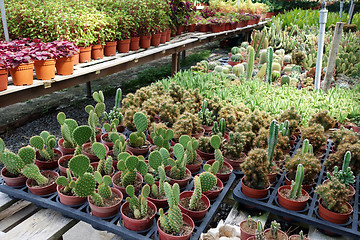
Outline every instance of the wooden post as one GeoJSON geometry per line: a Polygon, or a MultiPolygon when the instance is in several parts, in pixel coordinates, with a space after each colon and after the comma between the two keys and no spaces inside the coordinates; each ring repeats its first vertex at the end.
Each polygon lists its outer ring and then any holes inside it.
{"type": "Polygon", "coordinates": [[[178,57],[177,55],[179,54],[175,53],[173,54],[172,55],[172,76],[174,76],[178,70],[178,57]]]}
{"type": "Polygon", "coordinates": [[[186,50],[183,50],[182,53],[182,60],[184,61],[186,57],[186,50]]]}
{"type": "Polygon", "coordinates": [[[330,87],[331,82],[336,61],[336,59],[338,51],[342,33],[344,23],[340,22],[337,22],[336,24],[330,51],[327,66],[326,71],[323,88],[323,89],[326,93],[330,87]]]}
{"type": "Polygon", "coordinates": [[[181,68],[181,53],[179,53],[181,52],[177,53],[177,61],[178,67],[177,65],[177,70],[178,72],[181,68]]]}
{"type": "Polygon", "coordinates": [[[89,81],[87,82],[86,83],[87,97],[90,98],[92,97],[91,82],[89,81]]]}

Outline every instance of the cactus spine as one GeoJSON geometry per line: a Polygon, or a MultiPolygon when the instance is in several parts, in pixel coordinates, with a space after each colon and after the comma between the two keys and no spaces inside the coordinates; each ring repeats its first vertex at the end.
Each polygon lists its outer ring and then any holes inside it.
{"type": "Polygon", "coordinates": [[[194,181],[194,190],[192,195],[190,199],[189,208],[191,210],[196,210],[199,202],[201,198],[202,191],[202,187],[200,178],[199,176],[195,176],[194,181]]]}
{"type": "Polygon", "coordinates": [[[296,199],[300,197],[301,197],[302,181],[303,183],[304,175],[304,168],[302,164],[298,164],[295,181],[296,182],[292,181],[291,184],[290,198],[292,199],[296,199]]]}
{"type": "Polygon", "coordinates": [[[267,53],[266,57],[267,57],[266,67],[265,82],[269,83],[270,85],[271,83],[272,68],[273,58],[273,49],[274,48],[270,47],[267,49],[267,53]]]}
{"type": "Polygon", "coordinates": [[[269,170],[273,163],[273,158],[276,145],[278,137],[279,130],[279,126],[276,122],[276,120],[273,120],[270,125],[269,130],[268,147],[268,152],[269,170]]]}
{"type": "Polygon", "coordinates": [[[248,82],[251,78],[253,73],[254,59],[254,48],[250,46],[248,48],[248,65],[246,75],[246,79],[248,82]]]}

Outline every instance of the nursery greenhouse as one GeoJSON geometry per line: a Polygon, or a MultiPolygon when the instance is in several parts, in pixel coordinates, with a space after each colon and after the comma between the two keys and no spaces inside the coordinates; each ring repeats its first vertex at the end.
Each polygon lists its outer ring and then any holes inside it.
{"type": "Polygon", "coordinates": [[[298,0],[0,0],[1,21],[0,38],[0,239],[23,240],[71,240],[75,239],[102,240],[360,240],[360,2],[355,0],[332,1],[298,0]]]}

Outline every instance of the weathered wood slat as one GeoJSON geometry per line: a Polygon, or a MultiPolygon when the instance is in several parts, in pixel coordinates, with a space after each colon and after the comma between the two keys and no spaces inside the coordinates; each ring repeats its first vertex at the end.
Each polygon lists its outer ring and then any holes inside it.
{"type": "Polygon", "coordinates": [[[7,232],[26,219],[38,211],[39,211],[39,208],[29,202],[25,201],[19,201],[12,206],[0,213],[0,231],[5,232],[7,232]]]}
{"type": "Polygon", "coordinates": [[[0,192],[0,211],[1,211],[7,208],[19,200],[17,199],[12,199],[6,194],[0,192]]]}
{"type": "Polygon", "coordinates": [[[76,224],[79,221],[72,219],[63,217],[61,214],[49,209],[42,209],[6,233],[1,236],[3,239],[20,240],[26,239],[29,240],[56,239],[60,238],[63,234],[76,224]]]}

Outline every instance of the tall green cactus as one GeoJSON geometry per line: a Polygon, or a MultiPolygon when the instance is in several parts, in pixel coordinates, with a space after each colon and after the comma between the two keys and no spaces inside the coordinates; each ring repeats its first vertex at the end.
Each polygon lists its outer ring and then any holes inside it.
{"type": "Polygon", "coordinates": [[[195,176],[194,181],[194,190],[192,195],[190,199],[189,205],[189,209],[192,210],[196,210],[198,206],[200,199],[201,199],[202,189],[201,181],[199,176],[195,176]]]}
{"type": "Polygon", "coordinates": [[[337,166],[334,167],[334,171],[332,172],[332,176],[328,171],[327,176],[329,180],[332,180],[334,178],[340,179],[339,180],[340,182],[344,184],[348,187],[350,184],[354,183],[355,179],[354,175],[349,166],[351,158],[351,152],[349,151],[347,151],[344,156],[344,160],[342,165],[342,169],[339,171],[337,166]]]}
{"type": "Polygon", "coordinates": [[[100,92],[94,92],[92,96],[93,96],[93,99],[97,102],[95,106],[95,107],[91,105],[87,105],[85,108],[85,110],[89,115],[88,120],[88,124],[92,131],[91,139],[91,143],[94,143],[96,140],[96,128],[99,123],[99,119],[103,114],[105,110],[104,96],[102,91],[98,91],[100,92]]]}
{"type": "Polygon", "coordinates": [[[302,164],[299,164],[297,167],[296,176],[295,181],[292,181],[291,184],[290,198],[293,199],[297,199],[301,197],[302,181],[303,183],[304,175],[304,168],[302,164]]]}
{"type": "Polygon", "coordinates": [[[146,135],[145,137],[144,131],[147,129],[148,125],[147,117],[143,113],[139,112],[136,112],[133,117],[133,121],[134,121],[137,132],[135,132],[131,133],[129,137],[130,145],[134,147],[140,147],[144,145],[146,140],[146,135]]]}
{"type": "Polygon", "coordinates": [[[271,47],[270,46],[267,50],[267,56],[266,56],[267,58],[266,67],[265,82],[269,83],[270,85],[271,83],[272,68],[273,58],[273,48],[271,47]]]}
{"type": "Polygon", "coordinates": [[[254,62],[254,48],[250,46],[248,48],[248,65],[246,75],[246,79],[247,81],[251,80],[253,72],[254,62]]]}
{"type": "Polygon", "coordinates": [[[34,136],[30,138],[30,145],[36,148],[39,152],[41,156],[47,160],[51,160],[54,156],[54,149],[56,145],[56,139],[54,135],[52,135],[47,131],[42,131],[40,135],[41,136],[34,136]]]}
{"type": "Polygon", "coordinates": [[[262,224],[260,221],[257,221],[257,229],[255,231],[255,239],[258,240],[265,240],[264,232],[262,224]]]}
{"type": "Polygon", "coordinates": [[[72,133],[72,136],[76,145],[76,150],[75,148],[74,156],[78,155],[82,153],[82,145],[86,143],[90,138],[92,135],[92,130],[89,126],[83,125],[84,126],[80,126],[76,127],[72,133]]]}
{"type": "Polygon", "coordinates": [[[121,170],[121,183],[123,187],[127,187],[129,185],[134,185],[136,177],[138,171],[144,176],[147,172],[147,166],[142,156],[133,156],[126,152],[124,152],[119,154],[117,167],[120,172],[121,170]]]}
{"type": "Polygon", "coordinates": [[[289,132],[290,134],[289,127],[289,121],[287,120],[285,120],[285,122],[280,124],[279,131],[283,137],[284,136],[290,137],[289,136],[289,132]]]}
{"type": "Polygon", "coordinates": [[[159,218],[161,225],[165,231],[165,232],[170,233],[174,232],[175,233],[179,233],[181,228],[183,224],[182,214],[180,208],[178,207],[179,201],[180,190],[179,186],[176,182],[171,189],[171,187],[169,183],[165,183],[164,187],[165,189],[165,194],[168,202],[169,208],[168,213],[166,216],[162,208],[159,210],[160,218],[159,218]]]}
{"type": "Polygon", "coordinates": [[[226,126],[226,122],[224,118],[221,118],[218,124],[215,120],[214,125],[212,129],[212,135],[219,135],[222,139],[225,135],[226,126]]]}
{"type": "Polygon", "coordinates": [[[268,146],[268,152],[269,170],[273,163],[273,158],[275,149],[277,142],[279,130],[279,126],[276,122],[276,120],[273,120],[270,125],[269,129],[268,146]]]}
{"type": "Polygon", "coordinates": [[[198,116],[200,120],[202,125],[209,126],[213,125],[214,119],[215,121],[215,116],[213,116],[213,111],[210,111],[207,107],[207,100],[203,100],[202,106],[200,111],[198,112],[198,116]]]}
{"type": "Polygon", "coordinates": [[[309,153],[313,153],[313,148],[311,144],[310,144],[308,139],[306,139],[303,141],[302,148],[302,154],[309,153]]]}
{"type": "Polygon", "coordinates": [[[61,130],[62,136],[64,140],[63,145],[66,148],[74,148],[76,144],[73,138],[73,132],[78,126],[77,122],[73,119],[66,119],[66,115],[62,112],[59,112],[57,116],[57,119],[61,126],[61,130]]]}
{"type": "Polygon", "coordinates": [[[280,224],[275,221],[277,220],[275,220],[271,222],[271,228],[270,226],[271,232],[271,234],[273,238],[277,239],[278,233],[278,232],[280,229],[280,224]]]}
{"type": "Polygon", "coordinates": [[[118,123],[121,124],[123,120],[123,116],[121,112],[119,110],[122,97],[122,92],[121,88],[118,88],[116,92],[115,99],[115,104],[112,110],[111,109],[109,113],[108,114],[105,110],[104,115],[105,119],[109,122],[111,122],[114,120],[118,120],[118,123]]]}
{"type": "Polygon", "coordinates": [[[126,201],[130,203],[129,204],[130,208],[134,215],[136,219],[140,219],[145,217],[147,214],[148,209],[147,198],[148,197],[150,193],[150,188],[147,184],[143,186],[141,193],[138,198],[135,195],[135,189],[133,185],[128,185],[126,188],[126,193],[130,196],[126,198],[126,201]]]}
{"type": "Polygon", "coordinates": [[[159,149],[163,147],[164,148],[168,150],[170,149],[170,146],[169,141],[173,138],[174,134],[174,133],[172,129],[168,129],[166,130],[160,127],[161,128],[156,128],[156,124],[154,122],[154,130],[150,135],[154,143],[157,147],[159,149]]]}

